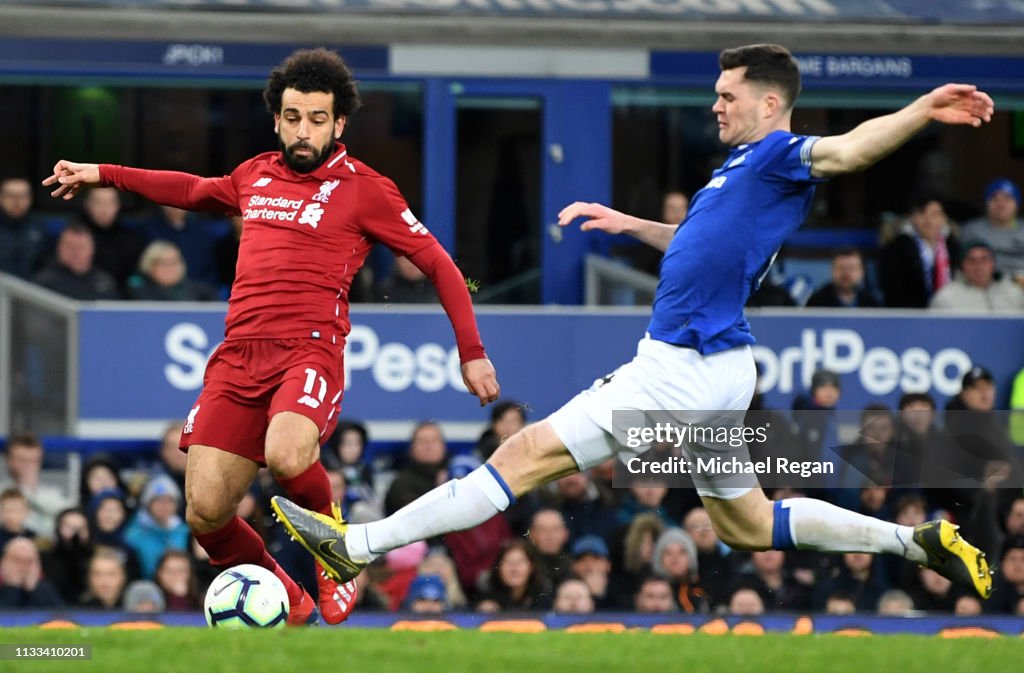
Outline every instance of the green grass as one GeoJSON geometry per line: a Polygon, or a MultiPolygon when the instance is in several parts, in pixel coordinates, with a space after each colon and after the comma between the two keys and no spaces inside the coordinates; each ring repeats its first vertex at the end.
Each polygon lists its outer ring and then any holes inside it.
{"type": "Polygon", "coordinates": [[[0,661],[0,671],[63,671],[225,673],[254,673],[269,671],[288,673],[483,673],[498,672],[533,673],[608,673],[614,671],[665,673],[676,671],[707,673],[773,672],[884,673],[1001,671],[1024,660],[1024,640],[1010,637],[950,640],[919,636],[880,636],[856,638],[827,635],[795,636],[780,633],[759,636],[659,635],[642,632],[615,634],[576,634],[561,632],[534,634],[483,633],[474,631],[415,633],[351,628],[234,632],[178,628],[129,632],[97,628],[58,631],[27,628],[0,630],[0,643],[39,644],[92,644],[92,661],[0,661]]]}

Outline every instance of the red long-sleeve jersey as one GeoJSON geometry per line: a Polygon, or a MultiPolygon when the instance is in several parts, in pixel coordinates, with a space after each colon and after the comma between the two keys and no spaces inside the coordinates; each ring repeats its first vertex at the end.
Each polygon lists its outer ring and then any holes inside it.
{"type": "Polygon", "coordinates": [[[137,193],[152,201],[185,209],[241,214],[244,224],[225,328],[225,339],[313,337],[342,345],[350,329],[348,293],[352,280],[375,242],[382,242],[398,254],[407,256],[431,278],[454,328],[462,362],[485,357],[469,295],[460,272],[426,227],[414,216],[393,182],[347,154],[345,147],[338,143],[330,159],[309,175],[291,171],[278,151],[261,154],[239,165],[229,176],[209,179],[172,171],[150,171],[108,164],[100,165],[101,183],[137,193]]]}

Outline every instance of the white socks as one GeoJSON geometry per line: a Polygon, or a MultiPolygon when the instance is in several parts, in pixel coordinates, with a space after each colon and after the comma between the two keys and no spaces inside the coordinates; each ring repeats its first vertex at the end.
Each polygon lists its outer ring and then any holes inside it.
{"type": "Polygon", "coordinates": [[[923,563],[927,560],[923,549],[913,541],[913,528],[884,521],[843,509],[824,501],[810,498],[792,498],[775,502],[774,510],[775,518],[773,545],[776,549],[796,548],[832,552],[890,553],[902,556],[914,562],[923,563]]]}
{"type": "Polygon", "coordinates": [[[385,519],[363,524],[349,525],[345,538],[346,549],[353,560],[360,562],[369,562],[387,551],[446,533],[471,528],[484,522],[508,508],[515,498],[501,476],[488,463],[459,480],[452,480],[435,488],[385,519]]]}

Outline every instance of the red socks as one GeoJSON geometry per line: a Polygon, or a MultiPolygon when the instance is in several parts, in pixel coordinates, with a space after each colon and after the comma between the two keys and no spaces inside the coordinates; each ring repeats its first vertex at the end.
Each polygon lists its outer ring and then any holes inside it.
{"type": "Polygon", "coordinates": [[[317,460],[307,470],[296,476],[288,479],[277,478],[278,482],[285,491],[289,499],[300,506],[313,511],[330,516],[332,515],[331,502],[332,498],[330,481],[324,466],[317,460]]]}
{"type": "Polygon", "coordinates": [[[282,582],[286,589],[291,603],[298,603],[302,597],[302,590],[280,567],[266,549],[264,542],[251,526],[236,515],[221,528],[211,532],[194,535],[197,541],[209,555],[211,565],[220,568],[226,568],[241,564],[254,564],[272,571],[282,582]]]}

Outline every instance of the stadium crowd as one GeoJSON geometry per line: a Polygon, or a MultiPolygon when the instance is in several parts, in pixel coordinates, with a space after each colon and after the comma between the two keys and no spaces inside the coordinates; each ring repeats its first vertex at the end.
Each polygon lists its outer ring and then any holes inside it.
{"type": "MultiPolygon", "coordinates": [[[[613,462],[554,482],[476,528],[396,549],[372,564],[359,578],[359,610],[379,610],[584,613],[610,611],[756,615],[779,611],[905,615],[920,613],[1024,613],[1024,495],[1012,462],[991,461],[980,465],[983,488],[966,489],[884,485],[908,482],[897,473],[877,469],[886,451],[927,457],[941,443],[940,421],[954,424],[957,412],[973,412],[972,428],[984,427],[992,443],[1012,446],[1011,430],[992,416],[994,381],[987,370],[977,366],[964,376],[963,389],[940,414],[929,394],[905,394],[895,411],[876,404],[861,411],[862,454],[850,458],[833,487],[806,493],[881,518],[912,526],[938,516],[958,522],[999,568],[995,595],[985,603],[933,572],[898,557],[794,551],[738,552],[720,542],[694,490],[649,482],[626,488],[613,488],[613,462]]],[[[121,464],[115,454],[95,454],[85,462],[76,494],[42,478],[44,446],[30,433],[10,437],[6,453],[6,478],[0,488],[0,609],[77,608],[150,612],[200,609],[206,586],[217,573],[190,535],[182,517],[185,455],[177,447],[182,425],[170,425],[153,460],[121,464]]],[[[350,522],[367,522],[393,512],[447,479],[465,476],[528,420],[525,405],[504,400],[493,407],[490,425],[470,451],[450,452],[441,427],[430,421],[417,424],[404,455],[381,453],[370,459],[367,430],[357,422],[342,422],[321,453],[336,498],[350,522]]],[[[808,392],[794,400],[792,416],[771,411],[781,433],[772,438],[814,453],[835,439],[831,412],[843,408],[840,376],[819,369],[808,392]]],[[[265,473],[239,507],[239,515],[254,526],[283,567],[298,581],[313,583],[308,555],[270,519],[268,501],[280,487],[265,473]]],[[[791,487],[768,492],[776,498],[802,495],[791,487]]],[[[752,408],[765,412],[758,398],[752,408]]]]}
{"type": "MultiPolygon", "coordinates": [[[[66,221],[34,211],[32,183],[22,177],[0,180],[0,270],[36,283],[64,295],[80,300],[119,299],[208,301],[227,299],[233,281],[241,232],[241,218],[209,220],[176,208],[160,206],[135,219],[123,216],[120,193],[112,187],[89,190],[78,214],[66,221]]],[[[926,308],[960,312],[1024,311],[1024,220],[1020,216],[1021,194],[1015,182],[1000,177],[990,182],[983,195],[983,214],[960,225],[949,218],[941,197],[922,193],[911,198],[905,218],[882,228],[876,250],[844,246],[832,251],[831,280],[801,297],[772,274],[750,300],[749,306],[799,306],[833,308],[926,308]]],[[[413,265],[376,250],[353,282],[351,300],[408,303],[436,302],[431,284],[413,265]]],[[[655,273],[661,255],[646,246],[630,246],[615,255],[643,270],[655,273]]],[[[663,220],[674,224],[685,218],[689,199],[684,194],[673,190],[664,196],[663,220]]]]}

